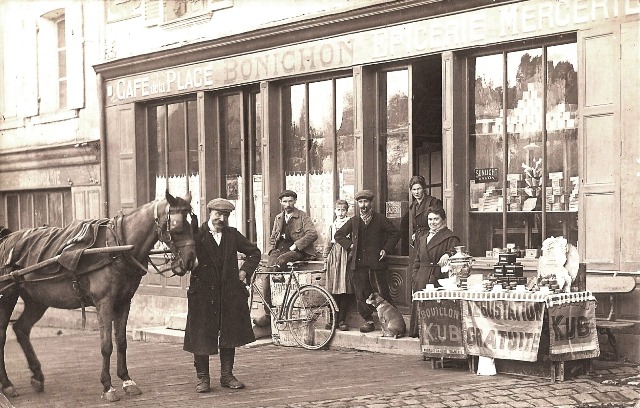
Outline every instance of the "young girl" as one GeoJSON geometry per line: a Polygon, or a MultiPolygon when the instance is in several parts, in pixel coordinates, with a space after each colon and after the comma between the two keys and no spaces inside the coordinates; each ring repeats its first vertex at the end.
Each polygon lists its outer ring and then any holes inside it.
{"type": "Polygon", "coordinates": [[[332,294],[337,303],[339,310],[338,315],[339,329],[344,331],[350,329],[346,323],[346,312],[350,295],[353,293],[347,272],[347,252],[341,246],[335,244],[334,236],[335,232],[343,226],[349,218],[347,215],[349,205],[347,201],[341,199],[336,201],[334,210],[336,218],[332,224],[330,224],[327,233],[327,242],[324,248],[323,254],[325,258],[325,264],[327,272],[326,279],[327,290],[332,294]]]}

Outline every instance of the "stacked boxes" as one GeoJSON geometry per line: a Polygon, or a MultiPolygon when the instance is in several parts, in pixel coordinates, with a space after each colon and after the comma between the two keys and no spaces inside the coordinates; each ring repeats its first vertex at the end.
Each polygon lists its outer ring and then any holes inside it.
{"type": "Polygon", "coordinates": [[[578,212],[578,205],[579,183],[579,176],[574,176],[569,178],[572,186],[572,189],[569,195],[569,206],[568,211],[578,212]]]}
{"type": "Polygon", "coordinates": [[[527,283],[526,279],[523,275],[523,267],[521,263],[516,262],[516,253],[510,252],[508,253],[500,253],[498,259],[498,263],[494,265],[493,279],[489,280],[495,280],[494,284],[501,284],[503,288],[514,290],[518,284],[524,285],[527,283]]]}
{"type": "Polygon", "coordinates": [[[563,172],[549,172],[550,185],[546,189],[547,198],[546,209],[553,211],[564,211],[568,206],[568,196],[564,195],[563,176],[564,178],[563,172]]]}

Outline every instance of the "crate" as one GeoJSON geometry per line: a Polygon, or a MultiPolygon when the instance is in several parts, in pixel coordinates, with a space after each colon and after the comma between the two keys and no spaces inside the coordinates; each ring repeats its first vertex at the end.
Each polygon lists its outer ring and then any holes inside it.
{"type": "MultiPolygon", "coordinates": [[[[298,345],[293,335],[290,331],[288,325],[284,324],[277,324],[274,318],[271,318],[271,325],[272,341],[274,345],[292,347],[298,345]],[[278,331],[278,328],[283,329],[278,331]]],[[[274,306],[273,308],[277,317],[279,314],[282,306],[274,306]]]]}

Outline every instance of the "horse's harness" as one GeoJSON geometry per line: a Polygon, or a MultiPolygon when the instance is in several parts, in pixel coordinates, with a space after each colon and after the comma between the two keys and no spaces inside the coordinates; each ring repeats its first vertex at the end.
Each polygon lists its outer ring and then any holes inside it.
{"type": "MultiPolygon", "coordinates": [[[[160,271],[147,254],[147,260],[156,270],[161,275],[169,269],[179,269],[184,272],[185,265],[179,249],[189,246],[195,246],[195,242],[188,240],[174,241],[171,234],[173,226],[179,228],[191,228],[190,224],[185,226],[186,216],[191,210],[181,209],[173,210],[168,202],[166,208],[166,223],[162,222],[158,213],[159,200],[154,206],[154,219],[158,240],[164,244],[170,249],[169,253],[165,253],[165,264],[171,262],[171,266],[160,271]],[[184,217],[180,222],[171,220],[171,214],[180,214],[184,217]],[[174,267],[173,263],[177,260],[178,265],[174,267]]],[[[133,268],[142,277],[149,270],[128,251],[124,252],[117,252],[113,255],[109,255],[109,262],[113,264],[116,270],[125,275],[133,268]],[[125,263],[126,267],[122,267],[121,263],[125,263]]],[[[110,232],[112,238],[105,238],[105,247],[126,245],[122,224],[124,216],[121,210],[116,216],[104,224],[110,232]]],[[[78,279],[79,274],[69,269],[71,276],[73,288],[82,310],[82,328],[84,329],[86,321],[85,301],[86,297],[82,286],[78,279]]],[[[11,274],[15,284],[24,281],[21,274],[11,274]]],[[[60,278],[59,274],[43,278],[28,281],[33,282],[60,278]]],[[[104,266],[104,262],[98,262],[94,267],[85,273],[91,272],[104,266]]]]}

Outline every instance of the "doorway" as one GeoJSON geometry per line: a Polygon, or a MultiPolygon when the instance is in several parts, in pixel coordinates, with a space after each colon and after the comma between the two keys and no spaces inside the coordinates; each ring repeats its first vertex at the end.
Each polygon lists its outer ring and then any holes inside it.
{"type": "Polygon", "coordinates": [[[377,159],[378,177],[377,183],[380,196],[380,209],[401,232],[401,238],[390,259],[390,286],[393,303],[404,313],[409,313],[412,298],[411,287],[411,266],[414,250],[409,246],[412,227],[412,221],[409,216],[409,207],[411,200],[408,183],[411,176],[418,174],[424,176],[427,182],[427,193],[441,199],[443,190],[442,163],[442,76],[441,59],[439,55],[418,60],[407,65],[386,67],[379,71],[377,77],[378,109],[378,155],[377,159]]]}

